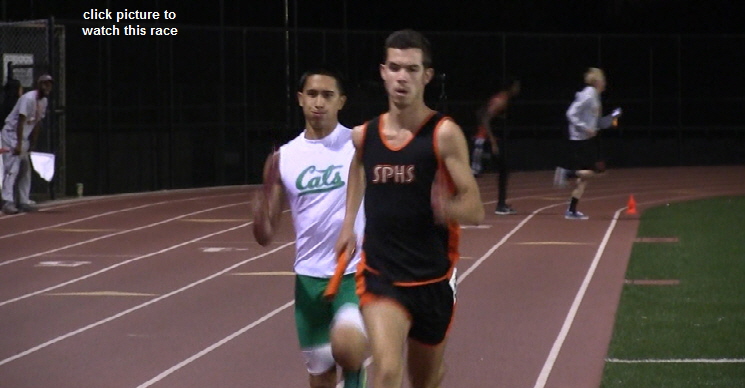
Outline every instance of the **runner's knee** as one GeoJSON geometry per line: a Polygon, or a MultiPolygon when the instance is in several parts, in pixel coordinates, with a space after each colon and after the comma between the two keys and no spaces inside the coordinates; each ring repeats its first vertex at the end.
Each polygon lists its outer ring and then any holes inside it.
{"type": "Polygon", "coordinates": [[[587,183],[585,181],[581,181],[573,191],[571,196],[580,200],[585,190],[586,186],[587,183]]]}
{"type": "Polygon", "coordinates": [[[380,385],[385,386],[397,386],[403,379],[403,368],[402,363],[391,363],[381,362],[378,357],[375,362],[375,381],[378,383],[374,386],[380,385]]]}
{"type": "Polygon", "coordinates": [[[338,311],[334,319],[330,335],[331,339],[333,357],[339,365],[348,370],[357,370],[362,367],[363,362],[367,356],[367,351],[368,345],[363,320],[357,305],[351,304],[347,304],[338,311]]]}
{"type": "Polygon", "coordinates": [[[339,309],[334,317],[332,324],[332,327],[343,326],[350,326],[356,329],[364,335],[366,335],[364,321],[358,306],[352,303],[346,303],[339,309]]]}
{"type": "Polygon", "coordinates": [[[331,344],[324,344],[311,348],[307,348],[302,350],[308,372],[312,375],[320,375],[335,367],[336,363],[332,355],[331,344]]]}

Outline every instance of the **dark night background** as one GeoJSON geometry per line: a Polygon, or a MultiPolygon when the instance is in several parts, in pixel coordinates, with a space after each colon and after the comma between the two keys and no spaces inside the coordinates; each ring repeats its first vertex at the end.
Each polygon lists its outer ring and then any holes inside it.
{"type": "MultiPolygon", "coordinates": [[[[302,71],[319,63],[332,63],[346,75],[349,102],[340,115],[341,122],[351,127],[386,109],[377,69],[385,36],[395,29],[412,28],[426,32],[434,46],[436,71],[447,74],[447,84],[437,80],[428,87],[428,103],[452,115],[468,135],[474,129],[474,112],[507,76],[518,76],[524,87],[503,122],[511,129],[515,170],[549,169],[554,166],[566,121],[563,115],[574,93],[582,87],[581,74],[588,66],[601,66],[609,74],[609,90],[603,95],[605,107],[623,106],[625,112],[621,129],[603,136],[605,152],[610,167],[733,164],[745,163],[745,127],[741,116],[745,105],[745,79],[742,75],[745,51],[745,14],[739,1],[614,0],[602,1],[538,0],[449,1],[255,0],[175,1],[171,0],[123,1],[0,0],[0,19],[7,22],[54,17],[56,25],[64,27],[64,93],[66,103],[58,117],[65,123],[65,147],[58,191],[73,194],[76,181],[86,184],[86,193],[99,194],[257,182],[262,161],[268,150],[296,135],[303,121],[294,99],[295,82],[302,71]],[[107,10],[176,11],[177,20],[125,21],[119,25],[178,27],[177,37],[92,37],[81,34],[82,27],[112,26],[113,21],[84,21],[81,14],[91,9],[107,10]]],[[[0,52],[24,52],[2,46],[9,35],[0,35],[0,52]]]]}
{"type": "MultiPolygon", "coordinates": [[[[692,1],[664,0],[604,0],[596,1],[550,0],[413,1],[385,0],[359,1],[324,0],[312,1],[288,0],[291,15],[297,2],[298,27],[339,29],[345,27],[344,9],[346,8],[346,28],[360,30],[390,30],[408,27],[425,30],[567,33],[742,33],[745,29],[743,6],[737,1],[708,0],[692,1]]],[[[119,1],[2,0],[2,17],[5,21],[44,18],[52,15],[61,19],[80,19],[82,13],[90,8],[144,10],[172,9],[178,12],[178,23],[204,25],[220,25],[222,5],[223,21],[226,26],[282,27],[285,19],[285,1],[278,0],[167,1],[161,0],[139,1],[135,0],[119,1]]]]}

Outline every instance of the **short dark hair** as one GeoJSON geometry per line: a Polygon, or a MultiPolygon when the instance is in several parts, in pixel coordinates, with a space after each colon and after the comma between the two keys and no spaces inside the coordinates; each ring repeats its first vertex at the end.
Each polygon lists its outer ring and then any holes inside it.
{"type": "Polygon", "coordinates": [[[408,29],[392,32],[385,41],[385,46],[384,61],[387,56],[387,51],[389,48],[398,49],[418,49],[422,50],[422,60],[425,68],[432,68],[432,54],[431,45],[428,39],[421,33],[417,31],[408,29]]]}
{"type": "Polygon", "coordinates": [[[334,78],[336,82],[337,86],[339,90],[339,94],[343,96],[346,95],[345,91],[344,82],[343,78],[339,72],[327,66],[323,66],[310,69],[303,73],[299,80],[298,87],[298,92],[302,92],[304,88],[308,78],[315,75],[319,75],[328,76],[334,78]]]}

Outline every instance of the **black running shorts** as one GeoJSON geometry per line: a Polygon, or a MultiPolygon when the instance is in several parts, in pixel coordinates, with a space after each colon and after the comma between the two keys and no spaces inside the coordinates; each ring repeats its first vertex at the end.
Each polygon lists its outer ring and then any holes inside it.
{"type": "Polygon", "coordinates": [[[364,270],[358,278],[358,292],[363,310],[366,303],[381,297],[394,300],[402,306],[408,313],[411,320],[410,338],[428,345],[437,345],[445,339],[454,314],[455,296],[455,291],[449,279],[418,285],[397,286],[386,280],[380,275],[372,273],[368,270],[364,270]]]}

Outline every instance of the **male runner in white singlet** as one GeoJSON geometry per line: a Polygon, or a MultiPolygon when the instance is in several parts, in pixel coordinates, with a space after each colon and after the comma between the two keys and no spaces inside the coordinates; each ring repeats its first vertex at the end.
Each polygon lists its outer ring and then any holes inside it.
{"type": "MultiPolygon", "coordinates": [[[[258,190],[254,211],[254,236],[261,245],[268,245],[277,229],[281,212],[280,205],[283,191],[289,202],[296,234],[296,255],[294,267],[296,274],[295,297],[295,318],[300,345],[305,358],[311,388],[334,388],[337,380],[336,365],[340,365],[344,371],[344,388],[357,388],[365,386],[363,362],[367,351],[367,340],[355,290],[354,272],[359,261],[361,249],[357,249],[350,259],[336,297],[331,301],[324,300],[323,294],[337,264],[334,246],[344,220],[346,203],[346,182],[351,161],[355,151],[351,138],[351,130],[338,123],[338,112],[343,106],[346,99],[340,77],[330,70],[321,69],[306,72],[300,79],[298,99],[304,113],[306,124],[304,132],[267,157],[264,172],[264,190],[258,190]]],[[[355,223],[355,233],[362,235],[364,228],[364,217],[358,217],[355,223]]]]}

